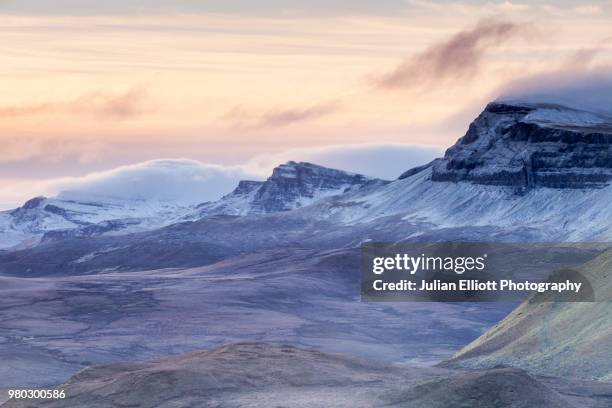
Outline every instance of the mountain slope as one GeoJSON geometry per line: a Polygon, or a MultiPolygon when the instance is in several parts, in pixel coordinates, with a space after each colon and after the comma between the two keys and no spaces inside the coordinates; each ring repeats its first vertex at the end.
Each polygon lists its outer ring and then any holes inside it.
{"type": "Polygon", "coordinates": [[[612,382],[612,322],[610,318],[612,295],[612,251],[608,251],[578,269],[590,282],[595,291],[595,302],[543,302],[537,297],[533,297],[522,304],[507,317],[482,336],[461,350],[449,361],[449,365],[467,367],[491,367],[502,364],[523,368],[535,373],[576,378],[592,379],[612,382]]]}
{"type": "Polygon", "coordinates": [[[520,238],[523,230],[531,239],[571,241],[612,238],[612,208],[608,204],[612,199],[612,119],[558,106],[499,103],[491,103],[472,124],[466,135],[447,151],[444,158],[435,160],[428,165],[408,171],[394,182],[377,188],[352,192],[315,203],[301,211],[304,217],[317,217],[343,224],[369,223],[389,217],[420,224],[422,228],[421,235],[431,231],[465,228],[488,228],[501,229],[520,238]]]}
{"type": "Polygon", "coordinates": [[[129,233],[157,228],[179,221],[191,206],[168,201],[150,200],[130,200],[91,196],[87,197],[70,196],[64,197],[60,196],[55,198],[37,197],[30,200],[15,210],[0,212],[0,248],[35,246],[45,234],[56,232],[60,235],[65,234],[71,236],[86,237],[107,234],[129,233]]]}

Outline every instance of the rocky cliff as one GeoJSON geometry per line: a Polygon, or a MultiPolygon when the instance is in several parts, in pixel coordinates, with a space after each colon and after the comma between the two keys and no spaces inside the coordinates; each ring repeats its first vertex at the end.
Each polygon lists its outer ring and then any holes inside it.
{"type": "Polygon", "coordinates": [[[235,190],[218,201],[201,205],[199,209],[199,216],[214,214],[244,215],[249,214],[261,214],[287,211],[303,207],[319,199],[343,193],[348,190],[358,189],[367,185],[384,185],[384,181],[367,177],[362,175],[324,167],[309,163],[290,161],[275,168],[269,178],[263,182],[253,181],[241,181],[235,190]]]}
{"type": "Polygon", "coordinates": [[[493,102],[472,122],[466,134],[453,146],[446,151],[444,158],[435,160],[432,164],[432,181],[468,181],[473,183],[516,187],[519,192],[536,187],[567,188],[575,189],[604,187],[612,180],[612,118],[593,113],[550,104],[532,104],[516,102],[493,102]]]}

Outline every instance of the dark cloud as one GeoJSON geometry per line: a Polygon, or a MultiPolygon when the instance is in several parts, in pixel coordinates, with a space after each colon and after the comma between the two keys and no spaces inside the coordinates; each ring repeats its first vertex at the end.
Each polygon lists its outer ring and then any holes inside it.
{"type": "Polygon", "coordinates": [[[0,117],[8,118],[12,118],[51,114],[71,113],[87,115],[102,119],[124,119],[141,115],[146,111],[148,103],[148,96],[145,90],[141,88],[136,88],[122,94],[112,94],[97,92],[85,94],[71,101],[66,102],[44,103],[40,104],[24,105],[0,106],[0,117]]]}
{"type": "Polygon", "coordinates": [[[382,88],[390,89],[405,88],[414,88],[435,83],[439,84],[450,79],[465,79],[470,78],[477,74],[482,63],[482,57],[487,50],[501,44],[522,32],[525,26],[514,22],[495,20],[479,21],[474,28],[457,33],[444,42],[436,44],[404,62],[392,71],[377,79],[377,85],[382,88]]]}
{"type": "Polygon", "coordinates": [[[278,109],[258,114],[254,114],[239,106],[231,110],[223,119],[232,121],[234,125],[238,127],[257,128],[278,128],[288,126],[297,123],[313,120],[333,114],[340,110],[340,104],[336,102],[329,102],[302,108],[296,108],[278,109]]]}

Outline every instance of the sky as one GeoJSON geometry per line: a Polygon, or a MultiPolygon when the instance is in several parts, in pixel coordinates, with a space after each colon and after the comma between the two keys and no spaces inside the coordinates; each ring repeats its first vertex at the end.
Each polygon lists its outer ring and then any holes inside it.
{"type": "Polygon", "coordinates": [[[273,166],[284,160],[307,160],[385,178],[395,178],[403,170],[436,157],[464,133],[469,123],[487,102],[504,93],[512,94],[512,84],[539,84],[539,78],[569,78],[594,72],[604,76],[612,64],[612,1],[587,2],[565,1],[550,2],[389,0],[217,1],[123,0],[0,0],[0,89],[0,207],[12,207],[36,194],[53,194],[67,182],[98,179],[98,175],[161,159],[196,161],[207,170],[253,178],[265,177],[273,166]]]}

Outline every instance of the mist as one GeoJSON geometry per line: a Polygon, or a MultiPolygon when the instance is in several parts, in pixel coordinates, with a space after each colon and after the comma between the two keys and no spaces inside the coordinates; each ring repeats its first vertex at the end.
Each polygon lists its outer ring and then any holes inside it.
{"type": "Polygon", "coordinates": [[[537,103],[554,103],[577,109],[585,110],[612,115],[612,68],[607,69],[587,70],[583,71],[567,70],[549,73],[544,73],[521,79],[512,82],[503,88],[498,100],[507,100],[537,103]]]}

